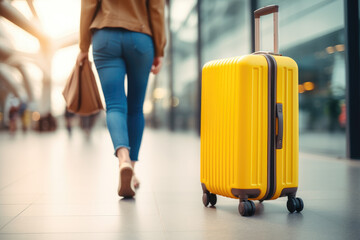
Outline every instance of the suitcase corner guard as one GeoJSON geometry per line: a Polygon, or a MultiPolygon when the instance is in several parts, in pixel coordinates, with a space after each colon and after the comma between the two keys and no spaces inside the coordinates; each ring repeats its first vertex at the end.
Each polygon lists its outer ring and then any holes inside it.
{"type": "Polygon", "coordinates": [[[257,198],[260,194],[261,193],[260,189],[233,189],[235,188],[231,189],[231,193],[235,196],[239,198],[241,200],[247,200],[249,198],[257,198]]]}
{"type": "Polygon", "coordinates": [[[292,187],[294,188],[284,188],[281,192],[280,197],[286,197],[284,196],[295,197],[296,195],[297,189],[299,188],[295,187],[292,187]]]}

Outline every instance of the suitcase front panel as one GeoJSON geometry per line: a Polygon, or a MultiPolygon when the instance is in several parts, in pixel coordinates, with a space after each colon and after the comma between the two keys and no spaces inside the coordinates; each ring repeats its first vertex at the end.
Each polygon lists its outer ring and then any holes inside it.
{"type": "Polygon", "coordinates": [[[229,197],[238,197],[233,194],[232,189],[257,189],[260,194],[257,199],[261,198],[266,194],[267,186],[268,149],[267,145],[268,139],[268,88],[267,65],[266,59],[262,56],[251,55],[239,57],[215,61],[206,64],[203,69],[202,82],[201,136],[201,181],[210,192],[229,197]]]}

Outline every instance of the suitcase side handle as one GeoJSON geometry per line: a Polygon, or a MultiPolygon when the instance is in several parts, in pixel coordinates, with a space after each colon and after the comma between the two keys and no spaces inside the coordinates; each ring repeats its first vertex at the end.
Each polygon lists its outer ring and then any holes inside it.
{"type": "Polygon", "coordinates": [[[274,13],[274,53],[278,55],[278,14],[279,6],[277,5],[271,5],[256,10],[255,12],[254,10],[255,24],[255,52],[258,52],[260,49],[260,17],[266,15],[274,13]]]}
{"type": "Polygon", "coordinates": [[[278,119],[278,133],[276,137],[276,149],[282,149],[283,137],[283,110],[282,105],[281,103],[277,103],[276,106],[276,116],[278,119]]]}

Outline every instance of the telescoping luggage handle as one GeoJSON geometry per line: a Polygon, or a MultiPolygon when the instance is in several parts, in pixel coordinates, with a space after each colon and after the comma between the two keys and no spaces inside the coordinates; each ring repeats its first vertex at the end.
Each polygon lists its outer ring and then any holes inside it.
{"type": "Polygon", "coordinates": [[[266,15],[274,13],[274,53],[278,55],[278,12],[279,6],[277,5],[271,5],[259,9],[255,11],[254,10],[255,24],[255,52],[258,52],[260,49],[260,17],[266,15]]]}

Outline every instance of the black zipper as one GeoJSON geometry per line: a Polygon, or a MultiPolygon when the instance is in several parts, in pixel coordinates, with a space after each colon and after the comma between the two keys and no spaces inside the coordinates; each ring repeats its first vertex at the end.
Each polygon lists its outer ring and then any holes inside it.
{"type": "Polygon", "coordinates": [[[275,144],[276,132],[276,88],[277,70],[277,66],[275,58],[271,55],[267,54],[263,56],[266,58],[268,65],[268,130],[268,180],[267,191],[263,199],[263,200],[267,200],[271,199],[274,195],[276,191],[276,148],[275,144]]]}

